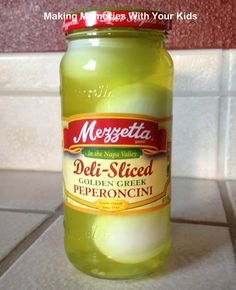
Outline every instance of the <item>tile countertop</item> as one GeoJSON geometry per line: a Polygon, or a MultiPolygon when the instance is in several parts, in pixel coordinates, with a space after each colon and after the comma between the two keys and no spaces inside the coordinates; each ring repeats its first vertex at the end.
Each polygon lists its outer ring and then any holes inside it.
{"type": "Polygon", "coordinates": [[[118,281],[110,281],[93,278],[78,271],[70,264],[64,252],[63,245],[63,227],[61,181],[61,177],[59,173],[11,171],[0,171],[1,192],[0,197],[0,261],[0,290],[7,290],[121,290],[156,290],[168,289],[183,290],[236,290],[235,248],[236,192],[236,181],[219,182],[208,180],[173,178],[172,189],[172,221],[173,249],[167,262],[159,271],[142,279],[118,281]]]}

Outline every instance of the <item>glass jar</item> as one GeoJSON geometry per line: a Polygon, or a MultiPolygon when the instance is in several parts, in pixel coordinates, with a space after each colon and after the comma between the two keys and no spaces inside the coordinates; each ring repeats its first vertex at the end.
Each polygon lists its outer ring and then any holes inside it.
{"type": "Polygon", "coordinates": [[[71,262],[81,271],[97,277],[111,279],[120,279],[136,277],[153,271],[165,260],[171,246],[170,229],[170,174],[173,64],[170,56],[164,47],[166,31],[170,29],[170,21],[157,16],[165,14],[160,12],[133,10],[107,10],[81,11],[68,15],[64,22],[64,29],[68,43],[68,49],[61,62],[60,72],[61,84],[63,135],[64,224],[65,228],[65,250],[71,262]]]}

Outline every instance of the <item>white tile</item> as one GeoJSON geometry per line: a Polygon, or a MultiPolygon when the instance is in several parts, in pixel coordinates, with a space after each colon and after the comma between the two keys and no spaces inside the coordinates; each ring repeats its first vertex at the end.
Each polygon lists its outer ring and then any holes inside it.
{"type": "Polygon", "coordinates": [[[222,222],[226,223],[226,218],[219,191],[216,181],[206,180],[177,178],[173,178],[172,183],[172,217],[174,218],[193,221],[212,222],[222,222]]]}
{"type": "Polygon", "coordinates": [[[62,201],[62,179],[60,173],[46,172],[15,171],[0,171],[0,182],[1,186],[0,199],[0,208],[11,209],[19,209],[38,210],[42,210],[53,211],[61,205],[62,201]]]}
{"type": "Polygon", "coordinates": [[[141,290],[145,289],[149,290],[173,290],[182,290],[186,289],[201,290],[207,290],[212,289],[216,290],[229,289],[233,290],[236,286],[234,267],[235,267],[232,247],[227,228],[197,225],[181,224],[173,224],[173,249],[168,261],[160,271],[144,278],[135,280],[112,281],[93,278],[86,275],[75,269],[69,262],[65,254],[63,244],[63,219],[59,218],[46,232],[40,239],[36,241],[0,279],[0,288],[10,290],[24,290],[28,289],[33,290],[40,289],[49,290],[53,289],[62,290],[73,290],[77,289],[90,290],[141,290]]]}
{"type": "MultiPolygon", "coordinates": [[[[0,91],[18,91],[59,92],[59,66],[63,53],[20,53],[16,54],[1,54],[0,59],[1,74],[0,77],[0,91]]],[[[174,61],[175,69],[175,92],[178,96],[180,92],[194,95],[205,94],[217,94],[220,89],[220,74],[221,68],[222,50],[216,49],[211,49],[207,50],[182,50],[170,51],[174,61]]]]}
{"type": "Polygon", "coordinates": [[[19,53],[17,54],[1,54],[0,59],[1,74],[0,75],[0,91],[28,91],[59,92],[59,68],[60,60],[63,54],[63,53],[19,53]]]}
{"type": "Polygon", "coordinates": [[[229,179],[236,179],[236,97],[231,97],[233,98],[230,98],[230,110],[228,118],[228,126],[227,130],[228,130],[225,136],[227,143],[227,157],[226,155],[227,166],[226,177],[229,179]]]}
{"type": "Polygon", "coordinates": [[[41,214],[20,213],[16,212],[0,212],[0,231],[1,235],[0,242],[0,260],[4,258],[12,249],[32,231],[41,223],[46,219],[47,215],[41,214]]]}
{"type": "Polygon", "coordinates": [[[236,220],[236,181],[227,181],[226,184],[229,195],[230,200],[233,208],[235,218],[236,220]]]}
{"type": "Polygon", "coordinates": [[[174,61],[175,73],[174,92],[176,96],[183,94],[194,95],[207,95],[211,94],[215,95],[219,94],[220,88],[221,67],[222,55],[222,50],[218,49],[211,49],[207,50],[180,50],[170,51],[174,61]]]}
{"type": "Polygon", "coordinates": [[[61,132],[60,99],[52,97],[0,97],[0,106],[1,112],[0,116],[1,132],[1,136],[2,136],[0,144],[0,168],[9,169],[25,169],[44,170],[48,171],[61,169],[61,132]]]}
{"type": "Polygon", "coordinates": [[[236,95],[236,49],[232,49],[230,50],[229,51],[229,80],[228,85],[229,83],[228,91],[229,89],[230,94],[232,94],[236,95]]]}
{"type": "Polygon", "coordinates": [[[183,97],[174,99],[174,110],[173,133],[173,159],[172,167],[174,176],[208,178],[213,178],[216,176],[217,156],[217,145],[218,123],[219,99],[216,97],[183,97]]]}

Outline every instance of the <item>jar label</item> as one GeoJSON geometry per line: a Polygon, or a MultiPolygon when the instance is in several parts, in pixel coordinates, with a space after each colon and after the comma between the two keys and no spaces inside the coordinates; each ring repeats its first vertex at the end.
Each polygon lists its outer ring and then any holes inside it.
{"type": "Polygon", "coordinates": [[[144,115],[111,113],[97,114],[84,114],[72,116],[68,118],[63,118],[64,155],[63,160],[64,194],[64,203],[68,206],[78,211],[95,214],[105,214],[124,215],[138,213],[155,210],[164,207],[170,203],[170,163],[171,137],[171,123],[172,117],[156,118],[144,115]]]}

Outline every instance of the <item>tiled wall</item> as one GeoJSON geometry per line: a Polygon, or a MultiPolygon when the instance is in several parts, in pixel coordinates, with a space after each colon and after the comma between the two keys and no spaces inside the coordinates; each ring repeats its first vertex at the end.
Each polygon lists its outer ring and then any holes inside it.
{"type": "MultiPolygon", "coordinates": [[[[211,50],[182,50],[171,51],[175,66],[174,115],[173,174],[177,176],[208,178],[219,178],[236,179],[236,156],[235,152],[236,144],[236,50],[229,50],[213,49],[211,50]]],[[[62,53],[39,53],[35,54],[23,53],[21,54],[0,54],[0,111],[1,132],[0,153],[0,168],[9,169],[22,169],[56,171],[61,169],[60,102],[58,89],[59,84],[58,68],[62,53]]]]}

